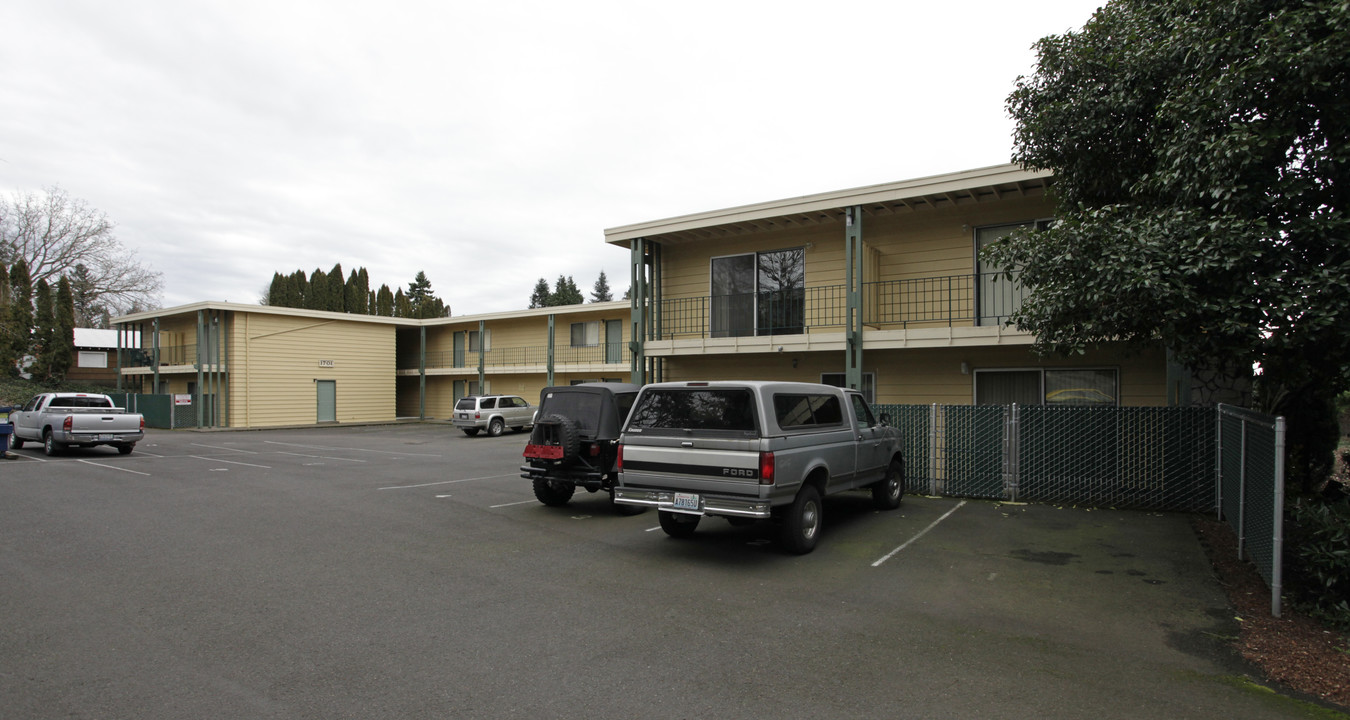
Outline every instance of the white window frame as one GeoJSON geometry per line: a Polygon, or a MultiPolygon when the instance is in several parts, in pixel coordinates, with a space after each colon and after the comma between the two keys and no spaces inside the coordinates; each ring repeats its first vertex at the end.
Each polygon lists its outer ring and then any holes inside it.
{"type": "Polygon", "coordinates": [[[971,404],[978,402],[976,377],[981,374],[988,373],[1033,372],[1039,373],[1038,404],[1045,405],[1046,387],[1046,373],[1066,371],[1108,371],[1114,374],[1114,386],[1113,390],[1114,404],[1109,406],[1098,405],[1102,407],[1120,407],[1121,372],[1118,366],[1062,366],[1058,367],[1002,367],[978,368],[973,371],[971,377],[971,404]]]}
{"type": "MultiPolygon", "coordinates": [[[[875,372],[864,372],[862,375],[862,385],[861,392],[868,405],[875,405],[876,376],[875,372]]],[[[846,388],[846,380],[847,374],[843,372],[820,373],[819,383],[841,388],[846,388]],[[826,378],[831,378],[835,376],[838,376],[838,383],[831,382],[826,378]]]]}
{"type": "Polygon", "coordinates": [[[571,347],[598,347],[600,344],[600,330],[601,322],[597,320],[571,323],[569,338],[571,347]],[[578,327],[582,327],[582,340],[580,345],[577,341],[577,331],[578,327]]]}
{"type": "Polygon", "coordinates": [[[91,368],[108,369],[108,353],[104,351],[79,350],[77,358],[77,367],[84,368],[91,368]]]}

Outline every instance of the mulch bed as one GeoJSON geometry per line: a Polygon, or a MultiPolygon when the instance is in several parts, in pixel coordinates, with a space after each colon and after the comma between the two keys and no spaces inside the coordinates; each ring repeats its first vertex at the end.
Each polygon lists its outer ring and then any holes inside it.
{"type": "Polygon", "coordinates": [[[1226,591],[1241,628],[1236,648],[1240,655],[1261,670],[1268,680],[1295,691],[1315,697],[1334,706],[1350,710],[1350,638],[1294,611],[1285,604],[1280,619],[1271,615],[1271,591],[1251,564],[1238,559],[1236,536],[1228,525],[1206,517],[1196,517],[1193,524],[1207,552],[1217,577],[1226,591]]]}

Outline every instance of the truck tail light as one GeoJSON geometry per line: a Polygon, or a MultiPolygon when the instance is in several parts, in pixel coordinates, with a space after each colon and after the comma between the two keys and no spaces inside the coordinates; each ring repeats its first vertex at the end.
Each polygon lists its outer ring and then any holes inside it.
{"type": "Polygon", "coordinates": [[[139,426],[140,424],[140,430],[143,432],[145,428],[145,421],[143,415],[140,419],[139,426]]]}
{"type": "Polygon", "coordinates": [[[73,416],[65,416],[62,427],[64,432],[68,433],[72,432],[73,426],[73,416]]]}
{"type": "Polygon", "coordinates": [[[617,444],[616,467],[616,471],[623,472],[623,460],[624,448],[622,444],[617,444]]]}
{"type": "Polygon", "coordinates": [[[774,479],[775,467],[775,458],[773,452],[761,452],[759,459],[760,485],[773,485],[775,481],[774,479]]]}

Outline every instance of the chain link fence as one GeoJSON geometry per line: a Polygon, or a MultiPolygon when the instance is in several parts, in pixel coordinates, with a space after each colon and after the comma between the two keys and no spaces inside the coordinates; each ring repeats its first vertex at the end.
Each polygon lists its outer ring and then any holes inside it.
{"type": "Polygon", "coordinates": [[[1218,453],[1216,493],[1220,516],[1232,527],[1238,539],[1238,556],[1250,558],[1272,592],[1272,613],[1278,618],[1281,610],[1285,427],[1285,420],[1229,405],[1219,405],[1218,410],[1218,453]]]}
{"type": "Polygon", "coordinates": [[[1272,614],[1280,615],[1283,491],[1284,420],[1235,407],[1095,407],[1034,405],[984,406],[881,405],[875,408],[903,432],[908,490],[936,495],[1160,511],[1217,513],[1238,535],[1240,557],[1250,558],[1272,591],[1272,614]]]}
{"type": "Polygon", "coordinates": [[[909,487],[939,495],[1167,511],[1202,512],[1216,510],[1214,487],[1216,413],[1211,409],[1182,407],[1112,408],[1009,405],[951,406],[879,405],[877,410],[888,415],[904,435],[909,487]]]}
{"type": "MultiPolygon", "coordinates": [[[[108,395],[117,406],[143,415],[147,427],[165,429],[198,428],[197,411],[196,406],[191,404],[176,404],[174,395],[165,394],[111,393],[108,395]]],[[[202,425],[208,427],[216,425],[219,421],[215,416],[214,395],[203,395],[202,400],[204,413],[202,425]]]]}

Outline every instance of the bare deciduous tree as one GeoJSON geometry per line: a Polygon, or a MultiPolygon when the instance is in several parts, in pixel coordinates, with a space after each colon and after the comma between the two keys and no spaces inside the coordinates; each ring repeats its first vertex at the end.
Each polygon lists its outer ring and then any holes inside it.
{"type": "Polygon", "coordinates": [[[81,298],[92,308],[108,308],[120,314],[139,308],[156,308],[163,277],[137,260],[134,252],[125,248],[113,233],[114,226],[104,213],[69,195],[57,186],[40,192],[16,193],[11,198],[0,200],[0,261],[8,265],[19,259],[26,260],[33,284],[45,280],[54,285],[61,276],[76,272],[77,266],[84,266],[79,275],[81,298]]]}

